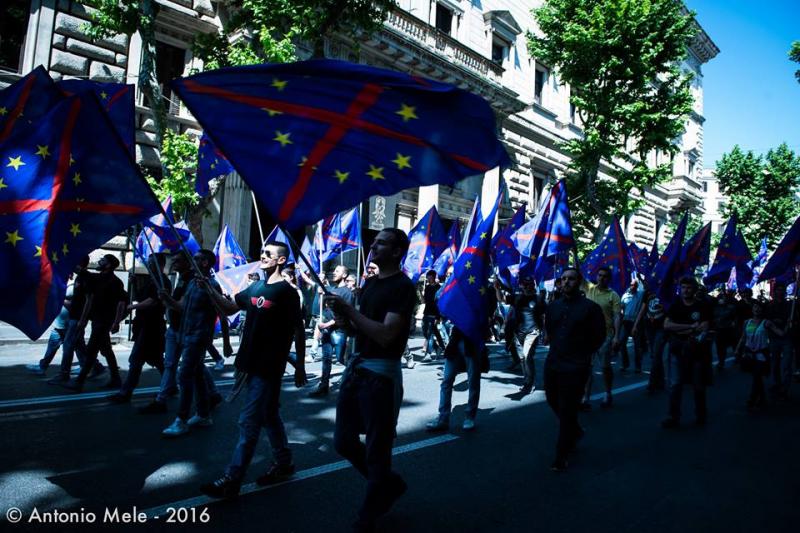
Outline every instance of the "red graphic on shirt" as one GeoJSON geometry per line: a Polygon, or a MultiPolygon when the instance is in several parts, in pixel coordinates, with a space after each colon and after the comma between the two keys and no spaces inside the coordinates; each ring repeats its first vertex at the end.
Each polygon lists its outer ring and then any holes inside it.
{"type": "Polygon", "coordinates": [[[251,297],[251,304],[255,307],[259,309],[267,309],[271,308],[274,304],[274,302],[266,299],[262,296],[258,297],[251,297]]]}

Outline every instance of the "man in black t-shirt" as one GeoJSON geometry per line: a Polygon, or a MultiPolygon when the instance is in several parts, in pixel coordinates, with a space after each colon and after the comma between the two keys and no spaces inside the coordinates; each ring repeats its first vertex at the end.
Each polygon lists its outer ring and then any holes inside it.
{"type": "Polygon", "coordinates": [[[524,378],[524,383],[520,389],[521,393],[527,394],[535,390],[536,372],[534,358],[538,338],[543,328],[543,318],[546,307],[545,301],[537,295],[535,283],[531,278],[526,278],[521,281],[521,292],[514,295],[512,300],[513,318],[511,322],[514,326],[513,337],[510,347],[513,351],[512,359],[521,361],[524,378]]]}
{"type": "MultiPolygon", "coordinates": [[[[106,358],[110,376],[109,382],[103,388],[113,389],[121,387],[121,380],[117,363],[111,344],[110,334],[118,332],[120,322],[124,316],[127,303],[127,295],[121,280],[113,273],[119,265],[119,260],[111,254],[106,254],[99,260],[97,269],[99,273],[86,278],[87,284],[87,294],[91,299],[87,318],[93,324],[86,350],[86,357],[82,363],[80,372],[76,378],[62,385],[76,392],[80,392],[87,377],[94,368],[99,352],[106,358]]],[[[85,325],[86,315],[78,326],[81,330],[85,325]]]]}
{"type": "Polygon", "coordinates": [[[440,319],[440,315],[437,302],[437,294],[440,288],[435,270],[430,270],[426,273],[425,284],[422,294],[422,302],[424,305],[422,321],[422,331],[425,339],[424,352],[424,362],[431,361],[431,354],[435,353],[437,360],[444,346],[437,330],[437,324],[440,319]]]}
{"type": "Polygon", "coordinates": [[[261,428],[265,427],[272,451],[273,461],[267,472],[255,481],[260,485],[268,485],[284,481],[294,474],[295,469],[284,426],[279,413],[279,401],[282,378],[285,371],[293,339],[297,354],[295,364],[295,385],[300,388],[306,383],[305,368],[305,340],[303,320],[298,293],[280,274],[288,258],[289,249],[286,244],[275,241],[267,241],[261,255],[261,267],[265,275],[265,280],[256,281],[230,301],[221,295],[214,294],[216,304],[223,313],[232,314],[240,310],[247,311],[240,347],[234,363],[238,373],[244,374],[244,402],[239,419],[240,436],[232,458],[223,476],[199,488],[203,493],[214,498],[228,498],[238,495],[244,475],[254,454],[261,428]]]}
{"type": "Polygon", "coordinates": [[[678,428],[681,414],[682,385],[692,385],[694,390],[696,424],[704,425],[707,417],[706,404],[706,388],[710,381],[711,369],[711,362],[707,336],[712,318],[712,311],[707,303],[696,298],[698,284],[694,278],[686,277],[680,281],[680,299],[672,304],[668,310],[664,325],[664,331],[669,334],[670,372],[669,416],[661,423],[664,429],[678,428]]]}
{"type": "MultiPolygon", "coordinates": [[[[338,364],[345,364],[345,352],[347,345],[347,328],[341,326],[336,323],[333,312],[329,307],[324,307],[321,317],[316,326],[319,331],[319,343],[322,353],[322,365],[320,382],[316,390],[310,393],[310,397],[322,397],[327,396],[329,389],[329,382],[332,369],[333,352],[335,351],[338,364]]],[[[344,265],[339,265],[334,269],[331,279],[332,288],[329,288],[329,292],[338,296],[351,306],[355,304],[355,297],[352,291],[347,287],[346,282],[349,271],[344,265]]]]}
{"type": "Polygon", "coordinates": [[[371,248],[371,260],[378,266],[379,274],[366,280],[357,310],[337,296],[325,297],[335,312],[338,321],[349,322],[356,331],[356,357],[349,363],[342,381],[337,406],[334,442],[336,451],[350,462],[368,481],[366,496],[359,513],[359,518],[353,528],[357,531],[373,531],[376,519],[390,510],[392,504],[406,491],[406,483],[391,469],[392,447],[402,395],[402,379],[401,360],[408,338],[416,300],[415,285],[400,271],[400,262],[408,250],[409,242],[407,235],[401,230],[389,228],[378,233],[371,248]],[[358,437],[366,432],[366,446],[358,437]]]}

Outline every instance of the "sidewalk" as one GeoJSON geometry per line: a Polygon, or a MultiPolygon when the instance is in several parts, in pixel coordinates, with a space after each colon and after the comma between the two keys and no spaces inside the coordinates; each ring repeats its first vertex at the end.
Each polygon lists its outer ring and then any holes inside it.
{"type": "MultiPolygon", "coordinates": [[[[32,341],[22,332],[16,328],[4,322],[0,321],[0,346],[20,344],[46,344],[53,327],[47,329],[38,339],[32,341]]],[[[120,332],[111,336],[112,344],[122,344],[127,343],[127,323],[120,327],[120,332]]],[[[0,350],[0,355],[2,355],[2,350],[0,350]]]]}

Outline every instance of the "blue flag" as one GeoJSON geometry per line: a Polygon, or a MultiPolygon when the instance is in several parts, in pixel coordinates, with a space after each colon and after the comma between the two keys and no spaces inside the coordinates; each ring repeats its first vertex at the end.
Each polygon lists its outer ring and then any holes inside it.
{"type": "Polygon", "coordinates": [[[461,234],[458,220],[454,220],[450,228],[448,235],[448,245],[434,263],[433,269],[437,271],[437,275],[442,278],[446,275],[447,271],[454,262],[459,253],[461,241],[461,234]]]}
{"type": "Polygon", "coordinates": [[[214,274],[215,279],[217,280],[224,294],[234,296],[249,286],[248,275],[252,273],[260,273],[260,261],[255,261],[247,263],[231,268],[219,271],[214,274]]]}
{"type": "Polygon", "coordinates": [[[511,235],[517,231],[525,222],[525,203],[518,208],[508,225],[496,234],[492,241],[492,256],[495,266],[498,271],[498,275],[505,284],[512,287],[516,286],[518,269],[510,268],[520,263],[520,255],[511,239],[511,235]]]}
{"type": "Polygon", "coordinates": [[[98,99],[101,105],[108,115],[131,155],[135,157],[135,86],[125,84],[100,82],[89,80],[70,79],[59,81],[56,85],[68,96],[85,92],[93,93],[98,99]]]}
{"type": "Polygon", "coordinates": [[[647,250],[639,246],[633,242],[629,242],[629,250],[634,269],[638,273],[642,274],[642,272],[648,268],[649,256],[647,250]]]}
{"type": "Polygon", "coordinates": [[[403,271],[415,284],[420,276],[433,267],[436,260],[447,247],[448,240],[436,207],[432,206],[409,233],[410,245],[402,266],[403,271]]]}
{"type": "Polygon", "coordinates": [[[479,351],[483,349],[488,320],[487,298],[489,291],[495,290],[488,284],[488,278],[491,270],[490,259],[491,238],[495,219],[500,199],[499,195],[491,212],[478,226],[472,239],[463,249],[461,254],[455,262],[453,274],[442,290],[438,305],[441,314],[446,317],[473,342],[479,351]]]}
{"type": "Polygon", "coordinates": [[[796,265],[800,264],[800,217],[798,217],[778,245],[775,251],[773,252],[759,276],[760,281],[778,278],[788,273],[794,277],[794,269],[796,265]]]}
{"type": "Polygon", "coordinates": [[[323,221],[323,234],[324,249],[322,253],[322,260],[325,261],[335,258],[342,253],[350,250],[357,249],[361,246],[360,221],[359,209],[356,207],[342,213],[338,213],[329,219],[323,221]]]}
{"type": "Polygon", "coordinates": [[[608,268],[611,272],[609,287],[622,296],[630,286],[633,267],[627,243],[624,234],[617,217],[614,216],[603,240],[587,258],[582,266],[583,274],[589,281],[596,282],[598,270],[602,267],[608,268]]]}
{"type": "Polygon", "coordinates": [[[753,277],[747,287],[751,288],[759,282],[761,273],[763,270],[766,264],[768,256],[767,239],[765,235],[762,239],[759,251],[751,264],[749,265],[753,273],[753,277]]]}
{"type": "Polygon", "coordinates": [[[234,171],[233,167],[225,157],[213,144],[205,133],[201,137],[198,150],[198,158],[197,173],[195,181],[195,191],[202,197],[207,196],[209,192],[209,182],[213,179],[219,178],[228,175],[234,171]]]}
{"type": "Polygon", "coordinates": [[[265,243],[262,244],[262,247],[266,245],[266,242],[270,241],[274,241],[283,243],[287,245],[289,249],[289,255],[287,260],[287,264],[292,264],[297,263],[292,249],[291,243],[289,239],[280,227],[276,225],[266,239],[265,243]]]}
{"type": "MultiPolygon", "coordinates": [[[[184,220],[175,223],[175,227],[178,232],[183,238],[183,242],[189,254],[193,255],[202,248],[201,247],[191,232],[184,220]]],[[[178,246],[171,250],[174,251],[182,250],[179,244],[178,246]]]]}
{"type": "Polygon", "coordinates": [[[741,278],[747,277],[745,272],[750,272],[750,277],[747,281],[753,276],[747,264],[752,258],[745,242],[737,228],[737,215],[733,214],[727,224],[713,262],[703,281],[707,286],[712,286],[718,283],[725,283],[728,279],[732,268],[736,266],[741,278]]]}
{"type": "Polygon", "coordinates": [[[482,221],[482,210],[480,196],[476,195],[472,210],[460,242],[469,243],[474,235],[477,228],[482,221]]]}
{"type": "Polygon", "coordinates": [[[154,251],[158,252],[175,252],[181,249],[180,244],[180,239],[185,243],[195,240],[185,224],[179,226],[174,220],[171,196],[165,199],[162,203],[162,212],[149,219],[144,222],[144,227],[148,230],[148,234],[152,233],[158,237],[161,248],[154,251]],[[171,226],[174,226],[175,232],[171,226]]]}
{"type": "Polygon", "coordinates": [[[403,73],[347,62],[323,59],[282,64],[235,67],[209,71],[173,81],[172,86],[215,144],[221,150],[279,224],[290,230],[308,225],[332,213],[347,209],[374,195],[388,196],[404,189],[437,183],[448,184],[511,162],[502,144],[497,138],[494,112],[485,99],[449,85],[403,73]]]}
{"type": "Polygon", "coordinates": [[[521,227],[517,232],[512,235],[511,239],[521,256],[520,267],[520,276],[524,272],[532,273],[539,282],[554,274],[554,265],[559,257],[564,258],[574,247],[574,240],[571,225],[571,216],[569,208],[565,180],[558,180],[544,200],[536,216],[521,227]]]}
{"type": "Polygon", "coordinates": [[[0,92],[0,143],[29,128],[48,112],[58,103],[64,100],[64,94],[57,87],[47,72],[41,65],[37,68],[0,92]]]}
{"type": "Polygon", "coordinates": [[[247,259],[245,254],[236,240],[227,223],[223,229],[218,238],[213,249],[214,254],[218,257],[213,269],[217,272],[240,266],[246,263],[247,259]]]}
{"type": "Polygon", "coordinates": [[[686,229],[688,222],[688,215],[684,214],[676,230],[662,255],[654,266],[648,284],[656,293],[665,309],[669,307],[675,298],[681,273],[681,256],[686,229]]]}
{"type": "Polygon", "coordinates": [[[707,223],[684,245],[681,256],[681,275],[686,275],[693,276],[697,267],[707,267],[709,262],[711,238],[711,223],[707,223]]]}
{"type": "Polygon", "coordinates": [[[158,203],[105,113],[93,95],[81,94],[63,100],[28,128],[0,143],[0,270],[3,274],[0,278],[0,318],[18,328],[33,340],[42,334],[60,311],[65,294],[67,278],[80,259],[125,229],[158,211],[158,203]]]}
{"type": "MultiPolygon", "coordinates": [[[[301,247],[301,252],[309,261],[315,272],[320,273],[320,267],[319,256],[317,255],[317,251],[307,236],[306,236],[301,247]]],[[[304,261],[300,260],[297,264],[301,270],[307,272],[308,268],[304,261]]]]}

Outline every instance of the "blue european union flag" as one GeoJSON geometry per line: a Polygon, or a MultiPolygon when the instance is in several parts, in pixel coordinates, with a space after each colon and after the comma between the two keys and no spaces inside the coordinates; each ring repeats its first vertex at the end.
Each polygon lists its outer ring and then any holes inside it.
{"type": "Polygon", "coordinates": [[[697,267],[707,267],[709,262],[711,237],[711,223],[708,223],[699,230],[683,247],[681,258],[681,274],[693,276],[697,267]]]}
{"type": "Polygon", "coordinates": [[[669,307],[674,300],[677,290],[677,285],[678,279],[681,274],[680,269],[681,264],[680,261],[686,229],[688,222],[688,214],[684,214],[676,230],[666,248],[664,252],[654,266],[650,276],[649,283],[650,287],[655,287],[655,291],[665,308],[669,307]]]}
{"type": "MultiPolygon", "coordinates": [[[[156,252],[176,252],[181,250],[180,240],[189,245],[189,252],[193,253],[200,248],[184,221],[182,224],[174,223],[174,217],[172,209],[172,200],[170,195],[162,203],[162,212],[145,221],[144,225],[148,235],[151,233],[158,237],[159,247],[154,250],[156,252]]],[[[151,236],[151,242],[157,242],[152,240],[151,236]]]]}
{"type": "Polygon", "coordinates": [[[401,190],[436,183],[449,184],[511,162],[501,142],[497,139],[494,112],[484,99],[453,86],[393,71],[335,60],[312,60],[294,63],[237,67],[205,72],[171,82],[173,87],[216,145],[222,151],[281,226],[293,230],[350,207],[373,195],[389,196],[401,190]]]}
{"type": "Polygon", "coordinates": [[[622,296],[630,286],[633,267],[627,243],[624,234],[617,217],[614,216],[603,240],[587,258],[582,266],[584,275],[589,281],[596,282],[597,271],[602,267],[608,268],[611,272],[609,287],[622,296]]]}
{"type": "Polygon", "coordinates": [[[800,263],[800,215],[784,236],[767,262],[759,277],[762,281],[781,277],[790,272],[793,276],[795,266],[800,263]]]}
{"type": "Polygon", "coordinates": [[[482,221],[482,211],[480,195],[476,195],[472,211],[468,220],[462,237],[461,242],[465,243],[469,243],[474,235],[476,230],[482,221]]]}
{"type": "Polygon", "coordinates": [[[435,206],[432,206],[409,233],[410,245],[402,266],[403,271],[415,284],[424,272],[433,268],[436,260],[447,247],[447,239],[441,219],[435,206]]]}
{"type": "MultiPolygon", "coordinates": [[[[736,267],[742,279],[746,276],[745,272],[750,271],[747,263],[753,260],[745,242],[737,228],[737,217],[734,212],[727,224],[721,240],[713,263],[703,281],[705,285],[712,286],[718,283],[727,282],[732,268],[736,267]]],[[[747,281],[753,276],[751,271],[747,281]]]]}
{"type": "MultiPolygon", "coordinates": [[[[317,250],[307,236],[306,236],[301,247],[300,251],[308,260],[316,273],[320,272],[321,267],[317,250]]],[[[301,261],[297,263],[301,271],[307,272],[308,268],[304,261],[301,261]]]]}
{"type": "Polygon", "coordinates": [[[0,143],[0,270],[3,274],[0,284],[0,319],[11,323],[34,340],[45,330],[60,310],[64,297],[68,275],[81,258],[123,230],[158,211],[158,203],[99,103],[92,94],[83,93],[63,100],[30,127],[0,143]]]}
{"type": "Polygon", "coordinates": [[[234,296],[249,286],[248,279],[249,274],[260,271],[260,261],[255,261],[235,267],[219,271],[214,273],[215,280],[219,283],[223,293],[230,296],[234,296]]]}
{"type": "Polygon", "coordinates": [[[246,263],[247,259],[245,254],[236,240],[226,223],[214,246],[213,251],[217,257],[217,261],[213,269],[218,272],[239,266],[246,263]]]}
{"type": "Polygon", "coordinates": [[[747,287],[751,288],[757,284],[761,278],[761,274],[766,264],[768,256],[767,237],[764,236],[761,242],[759,251],[757,255],[749,266],[753,272],[753,277],[747,287]]]}
{"type": "Polygon", "coordinates": [[[500,200],[499,194],[491,212],[478,226],[472,240],[467,243],[454,265],[453,274],[442,290],[438,305],[441,314],[446,317],[472,341],[480,351],[484,345],[484,336],[488,323],[487,294],[494,289],[487,282],[491,270],[490,259],[490,249],[494,223],[500,200]]]}
{"type": "Polygon", "coordinates": [[[324,247],[321,256],[323,261],[330,260],[347,251],[357,249],[361,246],[360,218],[359,210],[357,207],[342,213],[338,213],[332,217],[322,221],[322,228],[324,247]]]}
{"type": "MultiPolygon", "coordinates": [[[[276,225],[270,233],[262,245],[262,247],[266,245],[266,242],[270,241],[274,241],[283,243],[287,245],[289,249],[289,254],[287,264],[292,264],[297,263],[293,252],[291,243],[288,237],[280,227],[276,225]]],[[[306,239],[307,242],[307,236],[306,239]]],[[[309,245],[310,248],[310,242],[309,245]]]]}
{"type": "Polygon", "coordinates": [[[519,264],[521,258],[511,239],[512,234],[516,232],[525,222],[525,211],[526,205],[522,204],[517,210],[507,226],[497,233],[492,240],[492,257],[499,276],[509,286],[514,287],[518,280],[515,274],[518,274],[518,269],[511,270],[508,268],[519,264]]]}
{"type": "Polygon", "coordinates": [[[629,251],[632,263],[635,271],[642,274],[642,268],[647,268],[647,263],[649,258],[647,250],[639,246],[634,242],[629,242],[629,251]]]}
{"type": "Polygon", "coordinates": [[[447,271],[454,262],[459,253],[461,239],[460,226],[458,220],[454,220],[451,225],[447,239],[447,246],[434,263],[433,268],[437,273],[438,277],[442,278],[446,275],[447,271]]]}
{"type": "Polygon", "coordinates": [[[201,137],[199,144],[197,172],[195,182],[195,191],[202,197],[207,196],[209,192],[209,182],[213,179],[228,175],[234,171],[233,167],[225,157],[213,144],[205,133],[201,137]]]}
{"type": "Polygon", "coordinates": [[[85,92],[93,92],[113,124],[131,155],[135,157],[135,85],[106,82],[101,82],[89,80],[70,79],[57,82],[57,86],[68,96],[85,92]]]}
{"type": "Polygon", "coordinates": [[[30,127],[49,111],[52,107],[64,99],[64,95],[57,87],[45,69],[41,65],[28,74],[0,92],[0,143],[30,127]]]}

